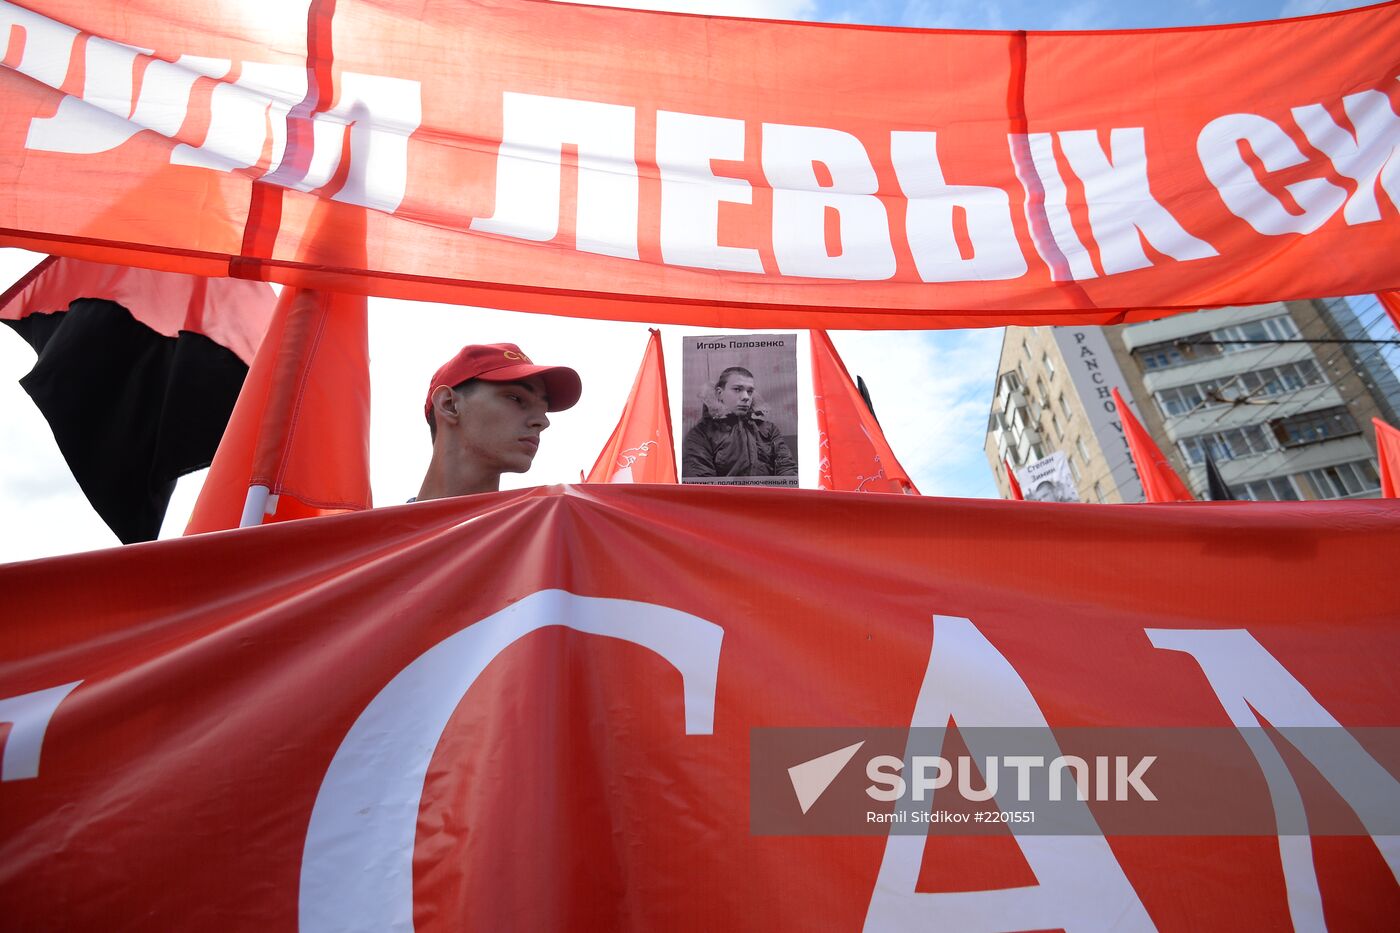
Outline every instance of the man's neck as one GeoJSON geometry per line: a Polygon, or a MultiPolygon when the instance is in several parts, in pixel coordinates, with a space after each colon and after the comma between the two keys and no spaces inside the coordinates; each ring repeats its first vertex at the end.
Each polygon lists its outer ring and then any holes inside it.
{"type": "Polygon", "coordinates": [[[476,465],[449,458],[440,449],[435,449],[417,497],[419,501],[488,492],[499,491],[500,472],[483,469],[476,465]]]}

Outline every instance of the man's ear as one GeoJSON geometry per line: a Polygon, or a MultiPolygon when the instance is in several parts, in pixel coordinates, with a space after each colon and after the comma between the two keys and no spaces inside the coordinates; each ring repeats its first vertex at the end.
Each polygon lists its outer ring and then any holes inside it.
{"type": "Polygon", "coordinates": [[[460,417],[459,400],[453,389],[447,386],[438,386],[432,392],[432,403],[439,426],[457,423],[460,417]]]}

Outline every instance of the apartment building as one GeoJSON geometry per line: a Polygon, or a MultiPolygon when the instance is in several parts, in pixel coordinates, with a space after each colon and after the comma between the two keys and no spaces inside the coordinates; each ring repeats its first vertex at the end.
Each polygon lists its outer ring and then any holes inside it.
{"type": "Polygon", "coordinates": [[[1006,463],[1018,470],[1058,451],[1064,453],[1082,502],[1141,502],[1143,494],[1110,393],[1115,386],[1198,499],[1206,499],[1206,457],[1209,452],[1234,496],[1239,499],[1290,500],[1375,497],[1380,490],[1371,417],[1395,423],[1400,389],[1388,364],[1353,340],[1364,339],[1364,328],[1351,303],[1341,300],[1299,301],[1209,310],[1115,327],[1006,328],[984,449],[1003,497],[1010,496],[1006,463]]]}

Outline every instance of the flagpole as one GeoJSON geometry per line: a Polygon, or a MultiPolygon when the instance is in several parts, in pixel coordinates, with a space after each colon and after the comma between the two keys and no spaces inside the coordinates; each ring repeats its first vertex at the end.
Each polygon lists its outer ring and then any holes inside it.
{"type": "Polygon", "coordinates": [[[239,527],[261,525],[265,514],[269,498],[270,488],[265,485],[249,485],[243,511],[240,520],[239,527]]]}

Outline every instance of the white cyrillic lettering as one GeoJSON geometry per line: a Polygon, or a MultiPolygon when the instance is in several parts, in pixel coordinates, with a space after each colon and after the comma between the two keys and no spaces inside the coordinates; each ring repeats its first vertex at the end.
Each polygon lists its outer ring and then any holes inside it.
{"type": "Polygon", "coordinates": [[[1219,117],[1207,124],[1198,136],[1197,151],[1203,168],[1229,210],[1264,235],[1305,234],[1317,229],[1342,207],[1347,192],[1323,178],[1304,179],[1287,185],[1286,189],[1302,210],[1301,214],[1291,214],[1281,202],[1261,185],[1239,151],[1240,141],[1248,143],[1267,173],[1306,163],[1307,159],[1285,132],[1275,123],[1259,115],[1240,113],[1219,117]]]}
{"type": "Polygon", "coordinates": [[[1103,153],[1096,130],[1068,131],[1058,133],[1062,149],[1072,169],[1083,183],[1090,226],[1098,246],[1101,265],[1106,276],[1151,266],[1142,246],[1138,231],[1158,251],[1180,262],[1217,256],[1217,251],[1208,243],[1188,233],[1150,192],[1143,128],[1112,128],[1109,137],[1110,155],[1103,153]]]}
{"type": "Polygon", "coordinates": [[[1264,775],[1280,830],[1279,845],[1291,916],[1296,929],[1324,929],[1325,921],[1309,836],[1298,832],[1307,819],[1301,795],[1284,759],[1262,728],[1261,718],[1288,739],[1347,802],[1368,831],[1396,879],[1400,883],[1400,837],[1376,831],[1400,810],[1400,785],[1284,667],[1246,630],[1190,630],[1146,629],[1146,634],[1156,648],[1184,652],[1195,659],[1232,723],[1241,730],[1264,775]]]}
{"type": "MultiPolygon", "coordinates": [[[[867,931],[947,929],[957,930],[1080,929],[1152,930],[1153,924],[1085,804],[1075,804],[1082,835],[1012,835],[1038,880],[1032,887],[921,894],[916,889],[927,838],[922,834],[889,836],[865,923],[867,931]]],[[[932,650],[911,719],[912,730],[906,760],[926,751],[927,735],[939,735],[951,720],[958,725],[973,755],[994,727],[1035,727],[1036,754],[1048,760],[1059,757],[1059,749],[1033,696],[1007,659],[965,618],[935,616],[932,650]]],[[[1018,809],[1009,789],[1002,789],[997,803],[1004,812],[1018,809]]],[[[1026,751],[1025,742],[1018,742],[1018,751],[1026,751]]]]}
{"type": "Polygon", "coordinates": [[[661,182],[660,243],[663,261],[670,264],[717,270],[763,273],[760,255],[756,249],[718,245],[718,209],[721,202],[752,204],[751,184],[742,179],[713,175],[711,160],[739,161],[744,158],[744,121],[666,111],[657,112],[656,157],[661,182]]]}
{"type": "MultiPolygon", "coordinates": [[[[307,73],[304,67],[247,62],[243,64],[238,79],[233,82],[220,81],[212,90],[209,101],[210,115],[208,130],[203,141],[197,146],[181,144],[175,146],[170,157],[171,164],[187,165],[228,172],[256,165],[263,152],[271,129],[271,166],[274,170],[281,162],[286,144],[286,117],[290,108],[305,97],[307,73]]],[[[334,157],[338,162],[339,149],[337,145],[334,157]]]]}
{"type": "Polygon", "coordinates": [[[1028,266],[1012,223],[1009,195],[999,187],[950,185],[944,179],[936,148],[936,132],[891,132],[891,157],[902,190],[908,200],[906,219],[906,236],[921,279],[926,282],[985,281],[1016,278],[1026,273],[1028,266]],[[964,209],[972,257],[963,259],[955,239],[953,215],[956,207],[964,209]]]}
{"type": "Polygon", "coordinates": [[[578,153],[577,209],[575,226],[577,250],[638,260],[638,173],[635,161],[635,107],[520,93],[503,93],[503,130],[497,165],[495,209],[491,217],[473,219],[470,230],[536,241],[551,241],[558,235],[563,145],[576,144],[578,153]]]}
{"type": "Polygon", "coordinates": [[[1083,280],[1097,277],[1091,258],[1074,228],[1067,204],[1067,191],[1055,159],[1053,135],[1048,133],[1034,133],[1023,136],[1012,135],[1009,139],[1017,169],[1027,190],[1026,208],[1028,221],[1035,230],[1035,221],[1030,215],[1033,189],[1038,186],[1043,195],[1043,205],[1049,233],[1054,242],[1046,243],[1036,240],[1036,247],[1051,269],[1052,279],[1059,281],[1068,279],[1083,280]],[[1032,165],[1025,167],[1017,156],[1018,144],[1024,145],[1032,165]],[[1034,173],[1034,178],[1023,177],[1028,170],[1034,173]]]}
{"type": "Polygon", "coordinates": [[[711,734],[723,630],[715,624],[675,609],[627,600],[579,596],[560,590],[541,590],[500,611],[453,634],[412,661],[375,696],[353,724],[330,763],[315,800],[303,850],[299,895],[299,929],[308,933],[413,929],[413,852],[425,777],[433,754],[455,710],[483,671],[507,647],[538,629],[557,626],[631,642],[655,652],[677,669],[682,678],[686,735],[711,734]]]}
{"type": "Polygon", "coordinates": [[[1381,217],[1376,196],[1378,180],[1395,206],[1400,207],[1400,160],[1394,157],[1400,142],[1400,118],[1395,113],[1386,94],[1372,90],[1344,96],[1343,106],[1356,135],[1338,126],[1323,105],[1314,104],[1292,109],[1293,116],[1312,145],[1327,155],[1337,173],[1357,182],[1357,190],[1345,201],[1344,218],[1349,225],[1378,221],[1381,217]]]}
{"type": "Polygon", "coordinates": [[[12,28],[18,27],[24,31],[24,45],[20,60],[14,70],[57,90],[62,85],[68,69],[78,31],[67,25],[7,2],[0,0],[0,39],[8,43],[12,28]]]}
{"type": "Polygon", "coordinates": [[[134,63],[141,50],[93,36],[87,38],[80,53],[84,58],[84,86],[81,98],[65,96],[52,117],[31,119],[25,145],[27,149],[82,154],[105,152],[123,143],[142,128],[126,120],[131,108],[134,63]]]}
{"type": "Polygon", "coordinates": [[[896,265],[885,208],[877,193],[879,181],[863,145],[854,135],[833,129],[765,123],[762,130],[762,165],[773,194],[773,249],[780,273],[792,276],[862,280],[883,280],[894,276],[896,265]],[[825,235],[825,212],[830,207],[839,217],[840,249],[838,255],[829,255],[825,235]],[[830,173],[832,186],[822,186],[813,167],[819,161],[830,173]]]}
{"type": "Polygon", "coordinates": [[[71,683],[0,700],[0,722],[12,724],[5,742],[3,757],[0,761],[0,781],[14,781],[38,777],[42,744],[48,725],[59,705],[82,681],[71,683]]]}

